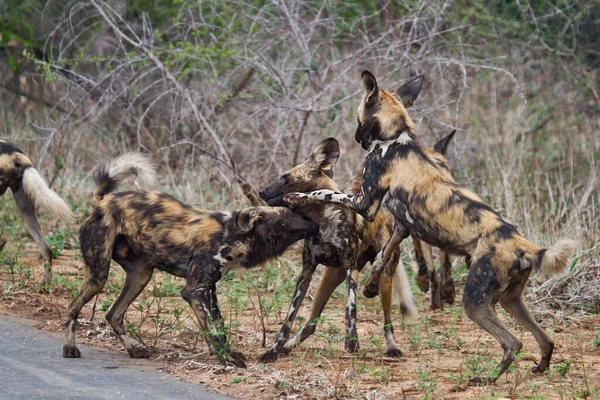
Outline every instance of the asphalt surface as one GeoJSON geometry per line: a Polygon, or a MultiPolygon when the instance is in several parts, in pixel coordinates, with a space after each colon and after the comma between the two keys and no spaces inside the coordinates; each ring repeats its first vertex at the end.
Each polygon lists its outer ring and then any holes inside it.
{"type": "Polygon", "coordinates": [[[62,335],[46,332],[36,328],[34,321],[0,315],[0,399],[129,399],[133,400],[168,399],[224,400],[229,398],[206,390],[202,386],[181,381],[164,372],[159,371],[157,364],[147,360],[134,360],[116,352],[83,345],[78,345],[83,357],[75,360],[62,358],[62,335]]]}

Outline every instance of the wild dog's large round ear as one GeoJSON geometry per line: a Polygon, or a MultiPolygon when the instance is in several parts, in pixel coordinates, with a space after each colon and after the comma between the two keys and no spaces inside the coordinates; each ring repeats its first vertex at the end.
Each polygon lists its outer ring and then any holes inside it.
{"type": "Polygon", "coordinates": [[[256,223],[262,219],[262,216],[257,208],[253,207],[242,210],[239,212],[236,218],[236,224],[239,229],[243,232],[247,232],[251,231],[256,223]]]}
{"type": "Polygon", "coordinates": [[[434,151],[443,155],[446,155],[448,146],[454,136],[457,130],[453,130],[450,134],[438,141],[434,146],[434,151]]]}
{"type": "Polygon", "coordinates": [[[412,80],[405,84],[397,90],[396,95],[399,97],[405,108],[411,107],[417,98],[422,86],[424,79],[424,75],[420,75],[412,80]]]}
{"type": "Polygon", "coordinates": [[[326,173],[332,170],[333,166],[337,163],[340,155],[339,144],[335,138],[331,137],[330,138],[324,139],[313,151],[311,155],[311,160],[315,165],[318,169],[326,173]]]}
{"type": "Polygon", "coordinates": [[[365,95],[365,104],[367,107],[371,107],[378,103],[379,97],[379,91],[376,78],[371,72],[367,71],[362,71],[361,78],[365,95]]]}

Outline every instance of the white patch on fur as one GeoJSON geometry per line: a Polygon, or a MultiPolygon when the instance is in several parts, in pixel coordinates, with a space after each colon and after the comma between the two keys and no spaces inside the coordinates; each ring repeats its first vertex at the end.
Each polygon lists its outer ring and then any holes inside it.
{"type": "Polygon", "coordinates": [[[418,315],[417,309],[404,266],[402,260],[400,260],[392,280],[392,296],[395,303],[397,303],[404,312],[404,318],[408,320],[414,320],[418,315]]]}
{"type": "Polygon", "coordinates": [[[70,208],[54,191],[49,188],[44,180],[36,169],[31,167],[25,169],[22,181],[24,191],[28,198],[34,203],[36,207],[49,212],[58,217],[66,221],[70,221],[74,219],[70,208]]]}
{"type": "Polygon", "coordinates": [[[130,175],[136,176],[136,181],[141,189],[153,189],[157,184],[156,172],[154,166],[147,155],[137,152],[131,152],[122,155],[110,161],[110,162],[107,166],[108,172],[110,177],[118,182],[130,175]]]}
{"type": "Polygon", "coordinates": [[[414,224],[414,221],[409,214],[407,210],[405,214],[405,215],[407,222],[411,223],[409,224],[414,224]]]}
{"type": "Polygon", "coordinates": [[[578,242],[570,239],[561,239],[547,249],[541,261],[540,272],[542,279],[548,279],[555,276],[559,276],[565,273],[568,267],[568,260],[575,252],[578,246],[578,242]]]}
{"type": "Polygon", "coordinates": [[[382,141],[376,140],[372,142],[368,152],[370,153],[375,150],[378,145],[382,149],[382,153],[381,157],[384,157],[388,150],[391,145],[396,144],[405,145],[411,143],[412,139],[408,132],[403,132],[398,138],[391,140],[386,141],[382,141]]]}

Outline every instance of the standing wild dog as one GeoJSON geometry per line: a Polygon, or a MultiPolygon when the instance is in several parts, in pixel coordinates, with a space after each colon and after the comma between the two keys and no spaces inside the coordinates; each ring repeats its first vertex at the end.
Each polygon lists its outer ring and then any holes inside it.
{"type": "MultiPolygon", "coordinates": [[[[49,212],[68,222],[73,218],[69,207],[55,192],[51,190],[35,168],[30,160],[20,149],[10,142],[0,141],[0,196],[4,194],[9,187],[12,191],[18,211],[24,222],[26,228],[39,246],[44,260],[44,282],[49,282],[51,278],[52,256],[52,251],[42,235],[36,215],[36,207],[49,212]]],[[[7,240],[0,237],[0,251],[4,246],[7,240]]]]}
{"type": "MultiPolygon", "coordinates": [[[[274,344],[262,357],[263,362],[274,361],[281,352],[287,353],[314,333],[316,326],[316,321],[335,289],[346,279],[348,284],[348,304],[346,310],[346,349],[351,352],[358,350],[358,341],[356,329],[356,298],[355,293],[358,274],[367,262],[373,262],[377,254],[389,240],[393,232],[394,221],[392,215],[383,211],[379,213],[373,222],[366,221],[355,213],[335,205],[317,204],[295,208],[296,212],[310,219],[319,225],[319,235],[306,239],[304,246],[301,275],[298,279],[286,319],[274,344]],[[319,263],[327,267],[316,294],[309,318],[296,336],[288,341],[291,328],[297,313],[300,308],[314,272],[319,263]]],[[[322,141],[314,150],[307,160],[283,174],[275,183],[260,191],[260,197],[272,206],[284,204],[281,199],[286,193],[324,189],[339,191],[339,187],[333,179],[332,169],[337,162],[340,154],[338,141],[332,137],[322,141]]],[[[399,297],[401,309],[406,318],[415,316],[417,312],[403,265],[397,268],[400,256],[398,247],[385,268],[384,278],[380,282],[380,292],[384,318],[384,329],[388,356],[400,357],[402,353],[398,348],[394,337],[391,317],[392,291],[399,297]]]]}
{"type": "Polygon", "coordinates": [[[74,358],[81,357],[75,343],[75,331],[78,315],[83,306],[102,290],[108,278],[111,258],[123,267],[126,273],[125,286],[119,297],[107,313],[106,318],[132,358],[149,357],[150,352],[127,336],[122,323],[127,307],[138,297],[151,278],[155,268],[179,277],[186,278],[186,285],[180,294],[191,306],[199,322],[210,350],[223,362],[228,362],[240,367],[245,367],[245,356],[230,349],[223,333],[223,322],[217,302],[216,284],[228,270],[253,267],[281,254],[293,243],[319,231],[316,224],[284,207],[253,207],[237,212],[212,212],[196,209],[165,194],[153,191],[136,191],[114,192],[118,184],[128,175],[136,175],[142,183],[151,184],[156,180],[153,165],[140,153],[129,153],[97,169],[94,175],[96,187],[91,203],[91,213],[80,229],[80,245],[87,272],[86,279],[80,293],[69,306],[66,324],[67,336],[63,349],[63,357],[74,358]]]}
{"type": "MultiPolygon", "coordinates": [[[[413,234],[410,234],[413,242],[418,269],[417,282],[418,286],[422,292],[427,293],[431,285],[431,310],[443,309],[443,302],[453,304],[455,300],[455,289],[452,274],[452,265],[449,254],[443,250],[439,256],[440,268],[436,271],[433,260],[433,255],[432,246],[422,241],[413,234]]],[[[447,172],[447,178],[453,180],[449,163],[445,156],[446,155],[448,146],[457,131],[454,130],[448,135],[437,142],[433,147],[424,149],[428,156],[441,168],[442,172],[447,172]]],[[[357,177],[352,189],[353,194],[359,193],[361,189],[362,179],[362,171],[357,177]]]]}
{"type": "Polygon", "coordinates": [[[536,271],[547,277],[559,274],[566,269],[569,257],[575,252],[575,241],[563,239],[547,249],[536,246],[521,236],[515,227],[475,194],[449,179],[439,166],[424,150],[418,141],[414,124],[406,111],[416,98],[422,83],[422,77],[413,80],[395,92],[387,92],[379,89],[375,77],[368,71],[362,73],[364,97],[358,109],[358,127],[354,138],[369,152],[366,161],[361,194],[350,195],[323,190],[306,194],[288,194],[283,198],[289,205],[298,206],[319,202],[325,202],[342,205],[357,212],[368,220],[374,220],[383,200],[396,219],[394,235],[377,258],[366,293],[372,295],[376,294],[383,264],[399,243],[411,233],[424,241],[451,253],[469,257],[470,269],[463,296],[466,315],[499,341],[505,353],[494,376],[471,378],[470,385],[494,382],[509,366],[522,347],[522,342],[509,332],[498,319],[495,308],[497,302],[534,335],[541,349],[542,357],[533,372],[542,372],[548,369],[555,344],[532,317],[524,304],[523,293],[531,272],[536,271]]]}

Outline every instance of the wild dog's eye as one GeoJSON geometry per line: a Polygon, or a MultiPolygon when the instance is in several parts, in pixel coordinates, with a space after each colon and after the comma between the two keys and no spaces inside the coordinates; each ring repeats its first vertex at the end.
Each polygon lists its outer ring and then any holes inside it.
{"type": "Polygon", "coordinates": [[[283,183],[288,183],[290,174],[288,173],[287,173],[283,175],[282,174],[281,179],[285,182],[283,183]]]}
{"type": "Polygon", "coordinates": [[[21,163],[17,161],[14,162],[14,166],[15,168],[19,168],[21,167],[21,163]]]}

